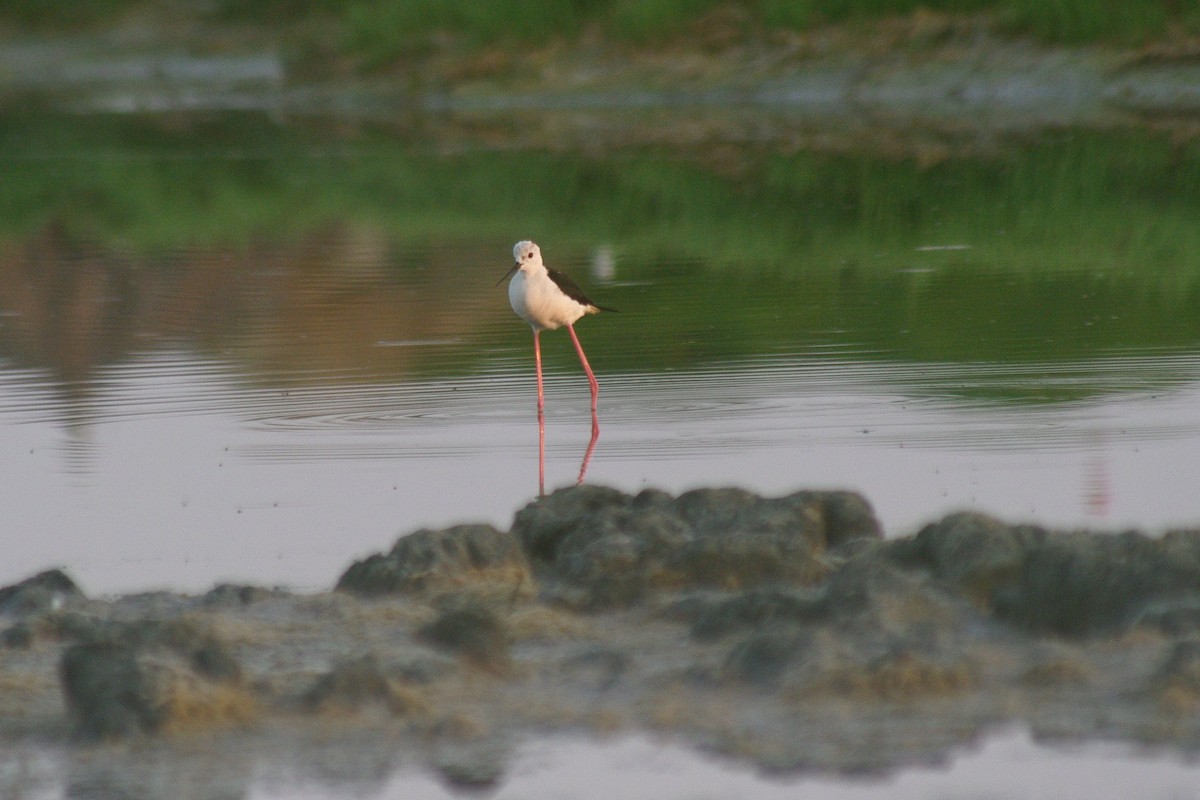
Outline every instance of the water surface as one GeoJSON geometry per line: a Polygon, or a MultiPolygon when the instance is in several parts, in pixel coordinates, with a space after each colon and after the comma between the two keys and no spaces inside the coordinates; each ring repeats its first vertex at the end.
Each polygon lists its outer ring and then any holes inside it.
{"type": "MultiPolygon", "coordinates": [[[[863,491],[891,536],[905,534],[951,510],[970,509],[1058,526],[1157,531],[1200,522],[1200,418],[1200,147],[1148,131],[1065,131],[1033,140],[941,132],[910,150],[903,132],[880,132],[880,151],[805,151],[776,124],[758,135],[671,148],[641,144],[626,114],[619,148],[574,147],[544,134],[512,138],[512,120],[407,119],[373,127],[352,120],[293,121],[261,114],[7,115],[0,123],[0,505],[6,512],[0,584],[61,565],[90,593],[203,589],[227,580],[326,590],[350,562],[419,527],[483,520],[504,528],[538,489],[531,337],[497,286],[517,239],[537,239],[549,263],[574,275],[598,301],[621,310],[581,321],[578,332],[600,381],[601,435],[586,480],[629,490],[733,484],[766,494],[825,487],[863,491]]],[[[1087,797],[1190,797],[1196,767],[1171,756],[1092,746],[1072,751],[1041,748],[1020,732],[991,739],[950,765],[860,781],[810,775],[770,778],[641,738],[602,744],[561,739],[520,744],[496,796],[587,796],[598,782],[629,797],[1060,797],[1065,780],[1087,797]]],[[[148,760],[148,785],[225,775],[252,797],[445,797],[452,791],[436,776],[404,768],[393,751],[366,765],[339,748],[332,778],[318,765],[256,764],[201,749],[192,759],[148,760]]],[[[588,389],[565,333],[546,334],[549,485],[573,484],[588,444],[588,389]]],[[[30,796],[59,796],[63,786],[109,785],[104,752],[37,745],[0,760],[0,777],[30,796]]],[[[603,123],[593,111],[571,130],[603,123]]]]}
{"type": "MultiPolygon", "coordinates": [[[[1155,800],[1182,800],[1196,796],[1195,788],[1200,781],[1200,766],[1170,756],[1108,744],[1067,747],[1036,743],[1026,730],[1004,731],[953,757],[948,764],[912,769],[899,776],[860,776],[856,778],[763,776],[741,766],[703,758],[700,754],[637,737],[600,742],[560,740],[521,747],[504,785],[493,795],[498,798],[551,797],[563,799],[594,797],[598,780],[607,792],[627,798],[669,798],[673,800],[740,797],[749,800],[914,800],[985,797],[1007,800],[1051,800],[1062,796],[1064,775],[1072,776],[1072,790],[1093,800],[1120,800],[1134,796],[1155,800]]],[[[379,782],[355,787],[354,796],[380,798],[446,798],[458,795],[432,775],[402,770],[379,782]]],[[[293,775],[284,784],[287,788],[276,791],[266,780],[249,796],[263,800],[284,797],[296,799],[351,795],[335,783],[300,779],[293,775]]]]}
{"type": "MultiPolygon", "coordinates": [[[[0,127],[12,180],[0,192],[0,416],[7,444],[1,487],[9,549],[0,580],[62,565],[90,592],[204,588],[226,580],[327,589],[349,562],[417,528],[483,519],[503,528],[538,489],[531,337],[497,286],[517,238],[538,239],[549,263],[574,275],[598,301],[621,310],[581,321],[578,332],[601,381],[601,436],[586,479],[628,490],[734,484],[767,494],[822,487],[860,489],[873,503],[890,536],[904,534],[948,511],[969,508],[1050,525],[1158,531],[1200,520],[1194,466],[1200,458],[1200,151],[1146,134],[1070,133],[938,161],[798,152],[774,144],[668,152],[637,146],[597,155],[495,146],[484,136],[450,152],[418,133],[294,126],[247,114],[212,117],[16,117],[0,127]]],[[[573,484],[588,442],[587,387],[565,333],[546,334],[549,486],[573,484]]]]}
{"type": "Polygon", "coordinates": [[[10,785],[32,800],[69,796],[93,796],[98,792],[137,792],[144,797],[170,797],[185,789],[199,797],[243,796],[255,800],[292,800],[353,798],[430,800],[486,794],[499,799],[537,797],[565,799],[595,797],[598,784],[606,793],[632,799],[700,800],[735,797],[751,800],[918,800],[989,797],[998,800],[1051,800],[1062,796],[1067,780],[1073,792],[1097,800],[1121,800],[1134,796],[1151,800],[1192,800],[1200,779],[1197,763],[1170,754],[1109,743],[1070,745],[1039,741],[1024,729],[999,731],[970,747],[960,749],[943,763],[916,767],[899,774],[850,776],[764,774],[748,767],[643,736],[629,736],[597,741],[569,736],[515,745],[498,785],[467,786],[455,781],[451,763],[441,774],[404,762],[404,754],[367,742],[355,752],[340,749],[310,755],[306,762],[264,763],[222,752],[219,747],[200,745],[184,755],[150,748],[134,766],[93,751],[64,753],[14,749],[0,756],[0,774],[13,777],[10,785]]]}

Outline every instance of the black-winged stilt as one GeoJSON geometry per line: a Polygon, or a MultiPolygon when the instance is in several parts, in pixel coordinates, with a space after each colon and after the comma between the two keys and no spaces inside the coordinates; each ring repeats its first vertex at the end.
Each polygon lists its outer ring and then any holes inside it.
{"type": "Polygon", "coordinates": [[[509,301],[514,311],[532,327],[537,378],[537,408],[539,431],[539,491],[544,493],[544,400],[540,345],[540,332],[566,326],[588,379],[591,393],[592,435],[579,477],[582,482],[599,431],[597,412],[598,384],[572,325],[585,315],[616,310],[593,303],[572,280],[562,273],[545,266],[538,244],[528,240],[519,242],[513,247],[514,265],[497,284],[512,276],[508,289],[509,301]]]}

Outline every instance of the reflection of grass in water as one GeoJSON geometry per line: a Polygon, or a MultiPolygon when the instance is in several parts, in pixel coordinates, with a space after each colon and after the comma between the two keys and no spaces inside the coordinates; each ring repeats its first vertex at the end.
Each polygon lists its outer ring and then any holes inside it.
{"type": "Polygon", "coordinates": [[[114,118],[8,118],[0,122],[0,151],[6,178],[0,185],[0,237],[17,240],[53,221],[74,235],[144,251],[192,243],[230,244],[257,238],[296,239],[323,225],[346,224],[379,230],[401,241],[508,238],[529,235],[575,243],[613,242],[636,261],[658,256],[792,273],[850,267],[867,273],[927,265],[933,258],[1014,271],[1109,270],[1191,286],[1200,272],[1200,149],[1145,135],[1078,134],[985,160],[945,162],[932,168],[868,157],[744,153],[746,163],[731,177],[675,152],[627,150],[600,159],[571,154],[484,151],[444,157],[370,134],[339,143],[249,118],[179,128],[114,118]],[[969,250],[918,254],[914,248],[967,245],[969,250]]]}
{"type": "MultiPolygon", "coordinates": [[[[590,324],[587,336],[597,367],[610,371],[637,364],[650,369],[849,343],[894,358],[940,362],[982,360],[1071,360],[1128,347],[1195,348],[1200,330],[1200,148],[1133,134],[1078,134],[983,161],[951,161],[932,167],[865,157],[749,153],[733,175],[684,154],[628,150],[600,159],[571,154],[476,152],[446,158],[368,133],[342,143],[249,119],[178,128],[117,118],[9,119],[0,122],[0,240],[16,244],[52,223],[71,235],[150,255],[182,246],[297,240],[335,225],[376,232],[408,253],[438,241],[506,243],[527,236],[540,238],[564,268],[599,242],[617,247],[623,279],[646,279],[650,285],[606,288],[603,301],[624,310],[619,324],[590,324]],[[668,297],[681,290],[689,299],[681,305],[668,297]],[[641,353],[636,342],[655,342],[641,353]],[[969,249],[917,249],[964,245],[969,249]]],[[[512,342],[524,342],[527,332],[513,325],[512,342]]]]}
{"type": "Polygon", "coordinates": [[[859,22],[926,11],[960,14],[992,13],[1005,29],[1017,35],[1032,34],[1048,41],[1065,42],[1115,41],[1132,42],[1163,34],[1171,24],[1198,26],[1197,11],[1186,2],[1165,3],[1160,0],[742,0],[569,0],[496,0],[484,3],[467,0],[356,0],[344,4],[327,0],[220,0],[218,6],[224,13],[252,19],[282,19],[316,13],[335,23],[350,50],[383,58],[407,53],[429,41],[437,31],[452,31],[473,42],[510,44],[542,40],[551,36],[574,36],[589,24],[618,39],[649,43],[689,35],[691,25],[706,14],[719,13],[727,25],[737,25],[747,34],[762,28],[805,30],[827,23],[859,22]]]}
{"type": "MultiPolygon", "coordinates": [[[[934,363],[988,362],[1009,364],[1084,361],[1098,356],[1148,350],[1194,352],[1200,341],[1200,292],[1178,293],[1128,274],[1122,277],[1059,272],[1014,274],[967,268],[947,261],[930,273],[865,274],[851,269],[828,275],[781,276],[767,275],[732,281],[701,279],[665,283],[638,293],[606,295],[606,300],[630,312],[615,323],[593,324],[588,329],[589,354],[595,349],[594,366],[607,370],[628,369],[631,362],[653,368],[737,359],[749,355],[784,355],[799,349],[825,353],[834,361],[843,347],[847,357],[934,363]],[[667,315],[638,315],[638,307],[669,309],[667,315]],[[654,342],[654,347],[638,354],[637,342],[654,342]],[[685,291],[686,301],[669,299],[685,291]]],[[[1019,392],[1058,399],[1090,395],[1095,390],[1091,381],[1045,387],[1034,372],[1019,392]]],[[[993,397],[1007,389],[994,385],[958,388],[962,393],[993,397]]],[[[569,365],[568,353],[562,353],[562,363],[569,365]]],[[[1027,381],[1013,372],[1014,382],[1027,381]]]]}
{"type": "MultiPolygon", "coordinates": [[[[828,23],[857,23],[930,11],[961,15],[990,14],[1004,31],[1019,36],[1031,35],[1050,42],[1082,43],[1095,42],[1138,43],[1174,30],[1200,30],[1200,12],[1193,3],[1156,0],[741,0],[489,0],[218,0],[195,11],[173,8],[172,14],[251,22],[290,32],[298,41],[316,35],[373,66],[427,51],[448,34],[465,43],[467,50],[487,45],[535,47],[555,38],[572,38],[591,28],[619,41],[653,44],[674,40],[695,42],[699,28],[730,36],[756,37],[767,31],[806,31],[828,23]]],[[[0,22],[43,30],[85,27],[120,18],[122,14],[154,8],[148,0],[9,0],[0,7],[0,22]]]]}

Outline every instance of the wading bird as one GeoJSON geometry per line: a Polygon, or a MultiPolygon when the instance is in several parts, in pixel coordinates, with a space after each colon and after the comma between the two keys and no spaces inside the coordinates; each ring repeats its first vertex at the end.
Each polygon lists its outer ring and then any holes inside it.
{"type": "Polygon", "coordinates": [[[514,265],[496,286],[512,276],[508,289],[509,301],[514,311],[532,327],[537,378],[537,410],[539,430],[539,491],[544,493],[544,400],[540,345],[540,332],[566,326],[589,382],[591,395],[592,438],[579,475],[581,482],[599,431],[597,412],[598,384],[572,325],[584,315],[616,310],[593,303],[572,280],[560,272],[545,266],[538,245],[531,241],[520,241],[513,247],[514,265]]]}

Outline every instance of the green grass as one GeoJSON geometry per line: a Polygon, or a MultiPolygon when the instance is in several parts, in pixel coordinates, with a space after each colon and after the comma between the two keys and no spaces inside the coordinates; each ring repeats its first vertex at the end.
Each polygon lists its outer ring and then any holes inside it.
{"type": "Polygon", "coordinates": [[[0,5],[0,22],[14,27],[41,30],[55,29],[73,31],[90,27],[109,21],[125,12],[146,6],[150,0],[87,0],[83,3],[76,0],[1,0],[0,5]]]}
{"type": "Polygon", "coordinates": [[[998,12],[998,17],[1005,27],[1015,33],[1031,33],[1041,40],[1070,44],[1084,44],[1096,41],[1111,41],[1124,44],[1136,44],[1162,35],[1172,21],[1195,24],[1200,19],[1195,10],[1185,14],[1184,3],[1177,4],[1173,12],[1169,10],[1170,4],[1161,2],[1131,3],[1124,0],[1009,0],[998,12]]]}
{"type": "MultiPolygon", "coordinates": [[[[311,30],[315,19],[320,30],[346,52],[373,66],[421,53],[450,36],[466,48],[488,45],[522,47],[554,37],[570,38],[591,27],[615,39],[650,45],[670,40],[691,41],[695,22],[713,11],[727,11],[726,19],[741,20],[742,33],[751,37],[772,29],[804,30],[825,23],[863,22],[927,10],[952,14],[990,14],[1006,32],[1019,36],[1030,35],[1048,42],[1077,44],[1091,42],[1130,44],[1165,35],[1173,27],[1194,33],[1200,31],[1200,6],[1193,2],[1151,0],[724,0],[492,0],[219,0],[196,11],[192,6],[170,5],[172,16],[189,13],[301,31],[311,30]]],[[[46,30],[58,28],[75,29],[104,23],[132,9],[153,9],[148,0],[92,0],[79,4],[68,0],[8,0],[0,5],[0,26],[46,30]]]]}
{"type": "Polygon", "coordinates": [[[599,22],[607,32],[617,38],[640,43],[651,43],[678,35],[688,23],[719,4],[713,0],[658,0],[654,2],[640,2],[636,0],[614,0],[599,18],[599,22]]]}
{"type": "Polygon", "coordinates": [[[411,54],[420,54],[429,49],[438,34],[447,33],[458,36],[466,48],[495,44],[514,47],[540,46],[548,39],[555,36],[573,37],[580,31],[587,17],[590,0],[553,3],[542,0],[509,0],[500,3],[484,2],[444,2],[440,0],[356,0],[345,5],[340,18],[343,30],[342,39],[347,50],[373,65],[411,54]]]}
{"type": "Polygon", "coordinates": [[[713,0],[582,0],[562,4],[545,0],[506,0],[484,3],[425,0],[358,0],[346,5],[339,17],[346,49],[376,65],[428,48],[439,34],[454,34],[468,46],[491,44],[516,47],[557,37],[570,39],[589,25],[616,40],[643,45],[694,41],[694,24],[707,14],[734,9],[722,19],[739,24],[741,35],[751,37],[770,30],[806,30],[821,24],[864,23],[887,17],[904,16],[925,10],[956,14],[991,14],[1002,30],[1015,36],[1032,36],[1046,42],[1076,44],[1095,42],[1130,45],[1165,35],[1172,25],[1200,32],[1200,10],[1186,3],[1166,4],[1157,0],[742,0],[736,3],[713,0]]]}

